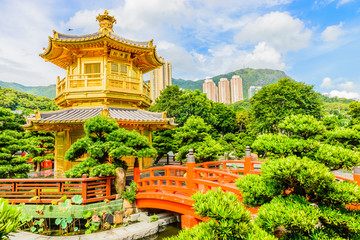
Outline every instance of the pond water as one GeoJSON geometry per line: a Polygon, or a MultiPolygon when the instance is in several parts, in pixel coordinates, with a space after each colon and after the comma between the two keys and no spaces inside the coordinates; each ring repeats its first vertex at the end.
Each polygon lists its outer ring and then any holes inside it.
{"type": "Polygon", "coordinates": [[[181,223],[179,222],[175,223],[173,223],[166,226],[165,230],[161,232],[154,236],[155,237],[150,239],[152,240],[157,240],[164,239],[164,238],[173,236],[178,234],[178,233],[181,229],[181,223]]]}

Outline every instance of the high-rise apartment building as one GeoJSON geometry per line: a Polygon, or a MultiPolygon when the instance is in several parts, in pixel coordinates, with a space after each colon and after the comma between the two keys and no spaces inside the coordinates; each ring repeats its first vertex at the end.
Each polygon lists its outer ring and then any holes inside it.
{"type": "Polygon", "coordinates": [[[234,75],[231,80],[230,82],[231,84],[231,103],[235,103],[235,102],[244,100],[243,95],[243,90],[242,79],[240,76],[236,75],[234,75]]]}
{"type": "MultiPolygon", "coordinates": [[[[171,85],[172,85],[172,78],[171,63],[167,62],[165,62],[162,67],[156,69],[150,72],[150,81],[149,83],[151,91],[151,98],[154,103],[155,99],[159,97],[162,90],[166,88],[166,86],[171,85]]],[[[160,57],[160,61],[164,62],[164,59],[160,57]]]]}
{"type": "Polygon", "coordinates": [[[221,78],[218,85],[219,95],[219,102],[222,103],[226,104],[230,104],[230,89],[229,80],[228,82],[227,78],[221,78]]]}
{"type": "Polygon", "coordinates": [[[260,86],[250,86],[248,92],[248,99],[249,99],[253,96],[260,90],[261,90],[262,87],[260,86]]]}
{"type": "Polygon", "coordinates": [[[207,78],[203,84],[203,93],[206,93],[208,98],[209,99],[215,102],[218,102],[218,88],[215,84],[211,78],[207,78]]]}

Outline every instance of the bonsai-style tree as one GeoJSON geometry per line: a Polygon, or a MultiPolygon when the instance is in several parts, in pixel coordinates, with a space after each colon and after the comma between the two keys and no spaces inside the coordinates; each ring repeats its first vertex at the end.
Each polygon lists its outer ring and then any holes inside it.
{"type": "Polygon", "coordinates": [[[31,170],[31,165],[26,163],[26,159],[14,154],[20,151],[26,151],[29,147],[28,142],[24,138],[24,130],[22,126],[25,122],[24,118],[20,115],[14,114],[8,109],[0,108],[0,178],[27,178],[27,173],[31,170]]]}
{"type": "Polygon", "coordinates": [[[27,156],[26,154],[27,159],[28,159],[32,158],[31,162],[35,163],[36,169],[35,171],[41,171],[41,163],[45,161],[46,160],[54,160],[54,153],[52,152],[54,149],[54,134],[50,132],[38,131],[32,131],[25,134],[25,138],[27,138],[31,145],[31,147],[28,151],[30,152],[27,156]]]}
{"type": "Polygon", "coordinates": [[[256,226],[251,220],[251,215],[249,211],[245,209],[244,205],[240,202],[235,194],[227,192],[223,192],[219,187],[217,190],[211,190],[205,193],[201,192],[198,192],[191,197],[195,201],[194,208],[197,215],[209,220],[202,222],[198,225],[190,229],[181,230],[178,235],[167,239],[168,240],[186,240],[190,239],[194,240],[213,239],[249,239],[276,240],[275,237],[256,226]]]}
{"type": "Polygon", "coordinates": [[[237,187],[241,190],[244,203],[251,206],[260,206],[259,211],[254,223],[267,232],[275,235],[280,239],[359,239],[360,233],[360,210],[352,210],[347,207],[348,204],[359,204],[360,194],[360,188],[353,183],[347,182],[337,182],[327,166],[307,158],[300,158],[293,156],[285,158],[268,160],[262,167],[262,175],[249,175],[238,179],[236,183],[237,187]]]}
{"type": "Polygon", "coordinates": [[[128,167],[122,158],[126,156],[135,156],[136,158],[151,157],[156,156],[156,151],[150,144],[147,138],[134,131],[128,131],[119,127],[116,121],[106,116],[98,116],[88,119],[85,123],[84,128],[86,136],[76,141],[65,154],[65,160],[69,161],[73,161],[81,157],[85,154],[90,155],[86,159],[66,172],[66,177],[73,177],[78,178],[85,174],[92,177],[110,176],[115,174],[115,169],[120,167],[126,170],[128,167]]]}

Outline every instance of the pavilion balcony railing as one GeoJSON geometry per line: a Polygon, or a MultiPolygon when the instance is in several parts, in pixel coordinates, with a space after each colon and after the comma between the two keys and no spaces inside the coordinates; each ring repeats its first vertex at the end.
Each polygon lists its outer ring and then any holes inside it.
{"type": "Polygon", "coordinates": [[[115,192],[112,188],[112,182],[115,177],[90,178],[76,178],[42,179],[0,179],[0,197],[8,199],[9,202],[14,203],[50,203],[59,200],[61,197],[66,196],[70,198],[76,195],[82,196],[84,205],[90,203],[102,201],[106,199],[111,200],[116,198],[115,192]],[[29,200],[37,196],[37,199],[30,202],[29,200]]]}
{"type": "Polygon", "coordinates": [[[57,81],[56,94],[57,96],[65,92],[92,90],[112,90],[122,92],[127,92],[136,94],[140,94],[150,99],[150,87],[146,82],[142,81],[138,78],[119,74],[113,74],[111,73],[106,75],[99,73],[92,73],[88,74],[75,74],[69,75],[65,78],[61,79],[58,77],[57,81]]]}

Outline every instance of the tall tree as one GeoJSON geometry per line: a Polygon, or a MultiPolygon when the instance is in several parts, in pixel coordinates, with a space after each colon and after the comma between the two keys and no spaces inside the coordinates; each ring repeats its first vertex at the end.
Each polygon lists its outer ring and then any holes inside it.
{"type": "Polygon", "coordinates": [[[15,155],[16,152],[28,150],[29,146],[27,141],[24,138],[24,130],[22,126],[24,122],[23,117],[17,114],[13,114],[9,109],[0,108],[0,178],[26,178],[28,173],[31,168],[31,165],[26,163],[26,159],[18,155],[15,155]]]}
{"type": "Polygon", "coordinates": [[[288,116],[300,114],[309,115],[319,119],[321,115],[321,101],[318,93],[313,90],[313,86],[307,85],[288,78],[284,78],[275,83],[264,87],[250,99],[252,110],[252,114],[255,119],[253,126],[258,132],[279,132],[279,122],[288,116]]]}
{"type": "Polygon", "coordinates": [[[175,152],[177,149],[176,142],[175,144],[174,138],[175,130],[166,129],[164,130],[154,131],[153,134],[152,141],[152,145],[157,151],[157,156],[153,164],[157,164],[162,157],[166,154],[171,151],[175,152]]]}
{"type": "Polygon", "coordinates": [[[218,154],[222,154],[224,150],[220,143],[216,141],[212,138],[210,134],[212,127],[206,123],[201,117],[195,116],[191,116],[182,127],[177,128],[174,137],[177,142],[179,148],[177,157],[175,158],[178,160],[185,161],[189,149],[194,149],[196,161],[199,162],[217,160],[218,158],[218,154]]]}

